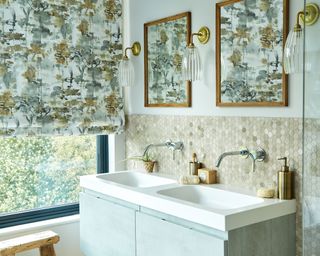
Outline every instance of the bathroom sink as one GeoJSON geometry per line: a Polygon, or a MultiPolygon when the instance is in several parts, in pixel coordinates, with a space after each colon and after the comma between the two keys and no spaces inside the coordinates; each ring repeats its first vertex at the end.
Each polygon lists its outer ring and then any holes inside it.
{"type": "Polygon", "coordinates": [[[176,183],[176,181],[174,180],[169,179],[160,177],[145,173],[134,172],[128,171],[122,171],[124,172],[120,172],[105,174],[97,175],[97,178],[111,182],[127,186],[134,187],[138,187],[142,188],[151,187],[170,184],[176,183]]]}
{"type": "Polygon", "coordinates": [[[164,189],[157,192],[158,194],[166,196],[172,198],[185,201],[206,207],[214,209],[226,210],[239,208],[253,205],[258,204],[264,202],[264,200],[260,198],[243,194],[237,193],[215,188],[202,186],[182,186],[173,188],[164,189]]]}
{"type": "Polygon", "coordinates": [[[106,174],[90,175],[80,177],[80,185],[83,190],[82,193],[90,193],[94,196],[98,193],[111,198],[114,200],[118,199],[130,203],[136,209],[142,208],[149,213],[149,209],[158,213],[170,215],[219,230],[226,231],[257,223],[286,215],[295,213],[296,209],[296,205],[295,200],[263,199],[257,197],[250,191],[246,191],[242,189],[221,184],[207,185],[180,185],[173,179],[161,177],[154,173],[150,174],[137,171],[130,170],[106,174]]]}

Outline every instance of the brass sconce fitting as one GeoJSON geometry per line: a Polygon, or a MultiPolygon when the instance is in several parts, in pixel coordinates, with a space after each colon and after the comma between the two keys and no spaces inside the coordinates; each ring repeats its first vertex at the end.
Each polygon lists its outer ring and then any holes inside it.
{"type": "Polygon", "coordinates": [[[204,26],[202,27],[201,27],[197,33],[192,33],[190,39],[190,43],[188,47],[194,47],[193,38],[194,36],[198,36],[197,37],[200,43],[205,44],[209,41],[210,37],[210,31],[208,27],[204,26]]]}
{"type": "Polygon", "coordinates": [[[303,29],[302,28],[300,24],[300,17],[304,24],[309,26],[315,24],[317,21],[319,17],[319,8],[317,4],[313,3],[308,3],[305,8],[305,12],[301,11],[297,13],[297,19],[295,27],[294,25],[294,30],[295,32],[299,32],[303,29]]]}
{"type": "Polygon", "coordinates": [[[125,48],[123,59],[128,59],[127,51],[130,50],[131,50],[133,55],[136,56],[138,56],[140,54],[141,50],[141,46],[139,42],[134,42],[132,46],[130,47],[125,48]]]}
{"type": "Polygon", "coordinates": [[[118,71],[118,76],[117,74],[119,85],[125,87],[129,87],[133,86],[134,82],[134,68],[132,62],[128,57],[128,50],[131,50],[133,55],[136,56],[140,55],[141,50],[141,46],[139,42],[134,42],[132,46],[130,47],[125,48],[123,57],[119,64],[118,71]]]}

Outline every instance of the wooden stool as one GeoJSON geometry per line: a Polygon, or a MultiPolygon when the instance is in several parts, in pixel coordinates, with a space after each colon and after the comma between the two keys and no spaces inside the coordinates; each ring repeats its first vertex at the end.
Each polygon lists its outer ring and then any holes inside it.
{"type": "Polygon", "coordinates": [[[53,245],[57,243],[61,238],[55,233],[51,231],[45,231],[43,232],[37,233],[19,237],[3,241],[0,242],[0,256],[15,256],[15,254],[32,249],[39,248],[41,256],[56,256],[53,245]]]}

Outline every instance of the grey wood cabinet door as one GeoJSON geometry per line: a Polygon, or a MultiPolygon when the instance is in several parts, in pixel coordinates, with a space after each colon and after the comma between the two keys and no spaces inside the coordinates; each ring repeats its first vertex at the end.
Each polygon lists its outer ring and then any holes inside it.
{"type": "Polygon", "coordinates": [[[136,212],[136,227],[137,249],[137,256],[227,256],[227,241],[222,240],[204,233],[182,226],[142,213],[136,212]]]}
{"type": "Polygon", "coordinates": [[[80,235],[81,251],[87,256],[135,256],[135,210],[99,198],[85,193],[80,193],[80,235]]]}

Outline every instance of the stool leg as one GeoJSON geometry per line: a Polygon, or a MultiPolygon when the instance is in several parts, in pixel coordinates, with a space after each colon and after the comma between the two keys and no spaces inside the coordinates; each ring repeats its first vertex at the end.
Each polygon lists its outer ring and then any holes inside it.
{"type": "Polygon", "coordinates": [[[43,256],[56,256],[53,245],[48,245],[46,246],[41,246],[40,249],[40,255],[43,256]]]}

